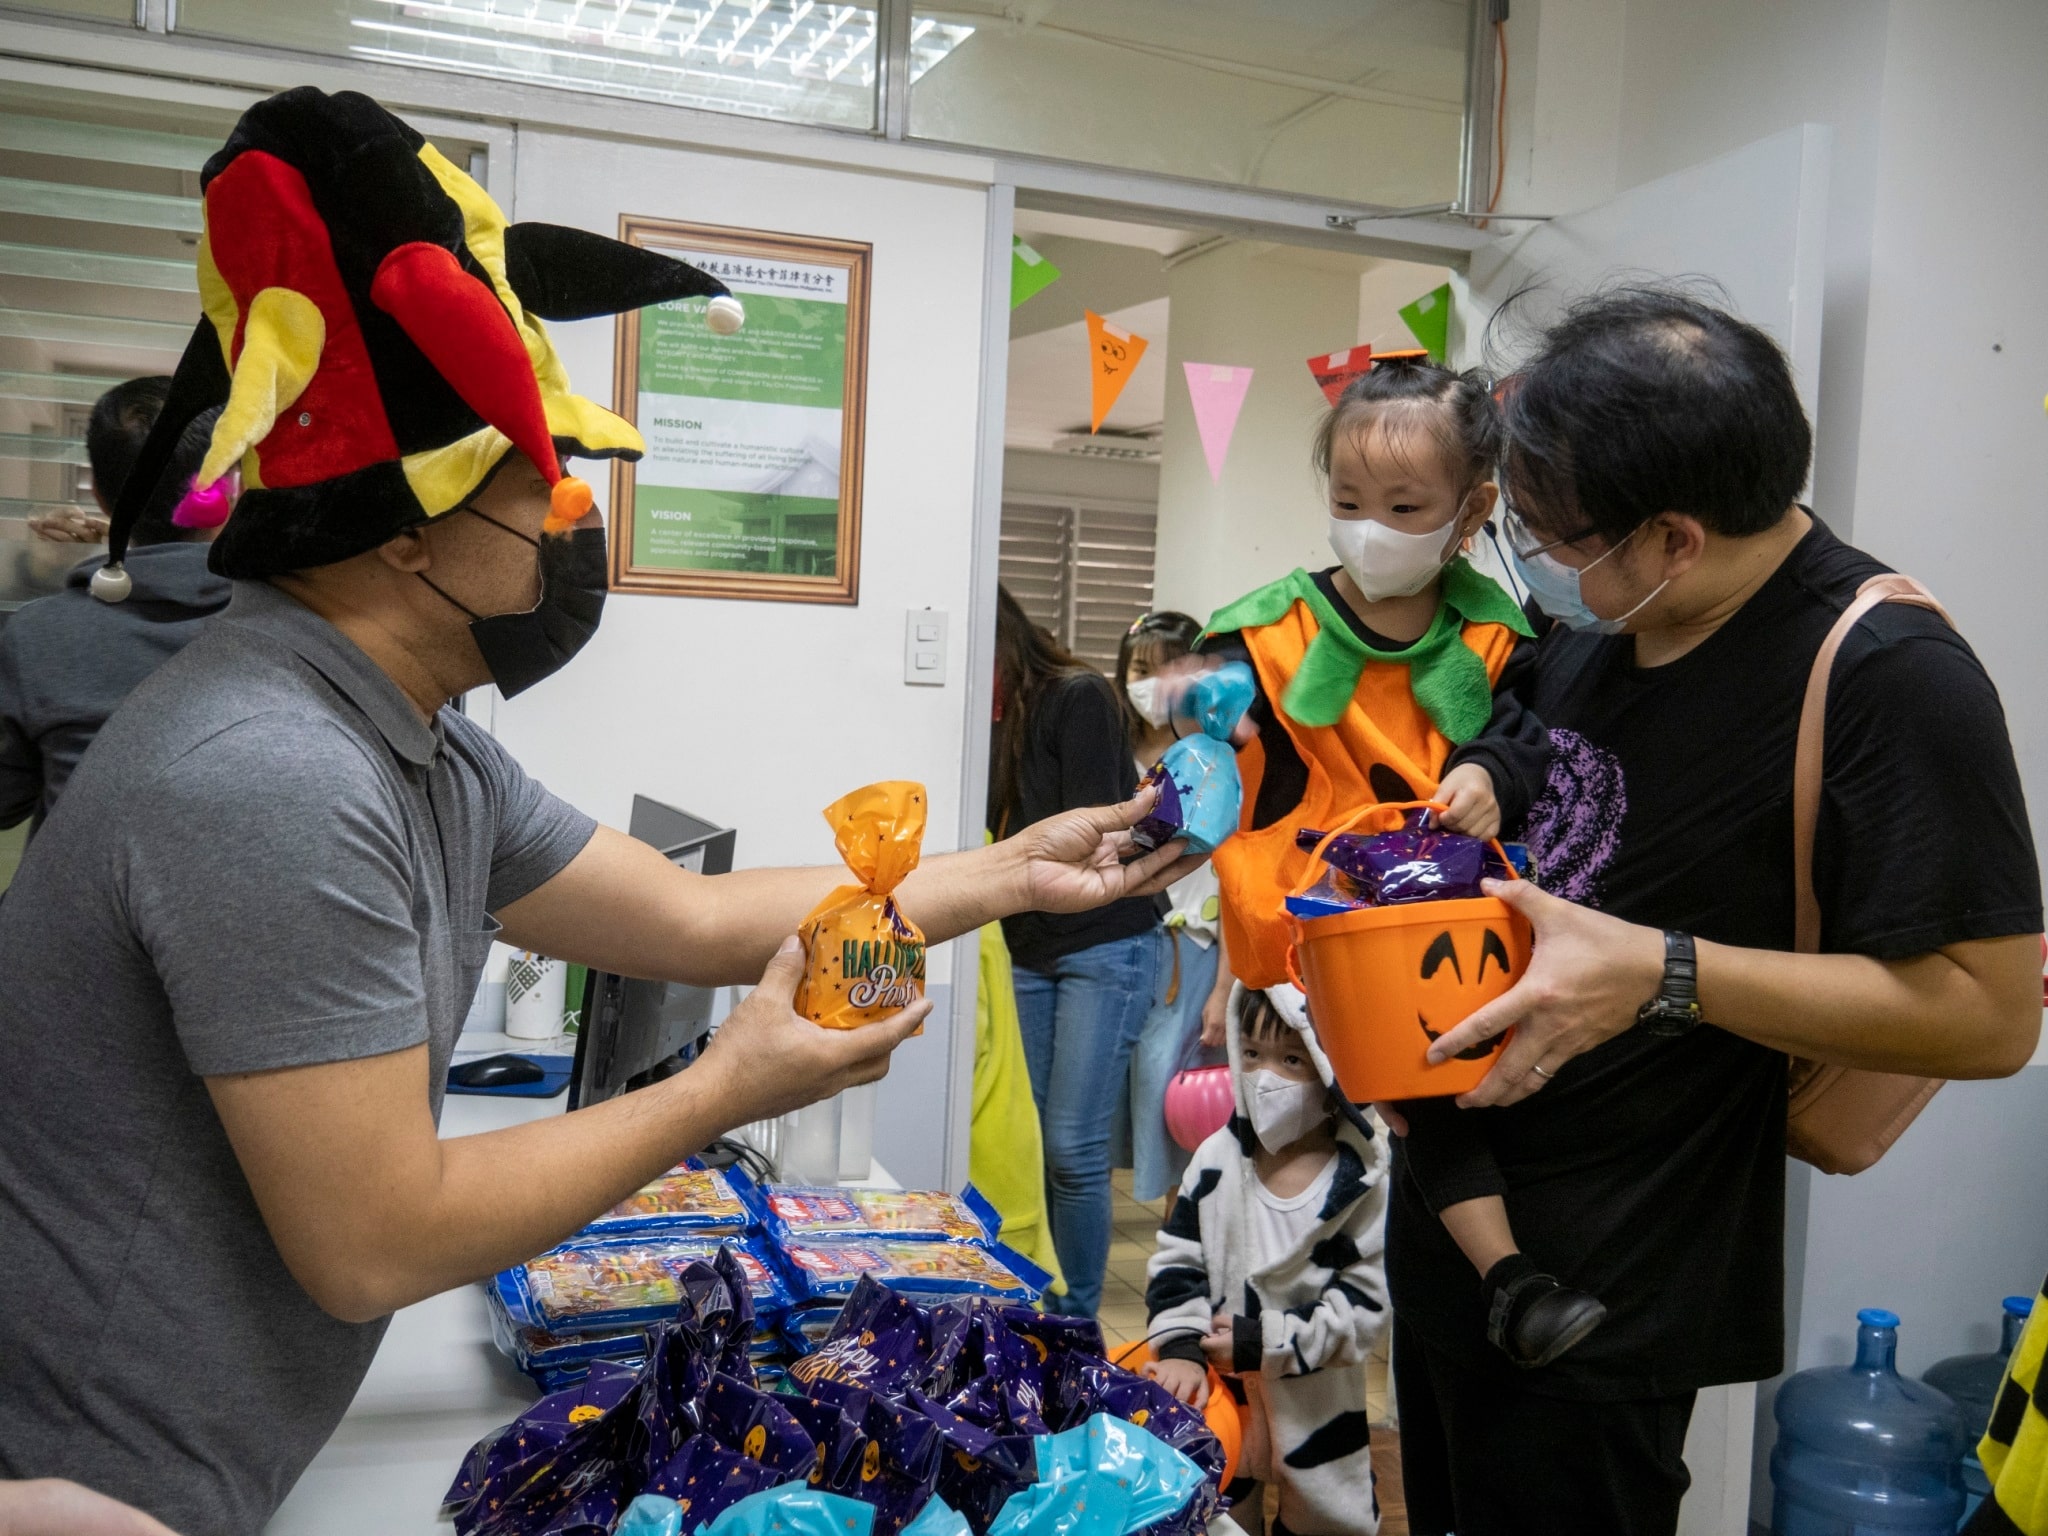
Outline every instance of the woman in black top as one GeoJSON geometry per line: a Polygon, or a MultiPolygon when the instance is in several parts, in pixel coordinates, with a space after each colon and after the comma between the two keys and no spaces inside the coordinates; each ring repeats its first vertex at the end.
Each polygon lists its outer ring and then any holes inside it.
{"type": "MultiPolygon", "coordinates": [[[[1110,1141],[1113,1116],[1126,1081],[1131,1051],[1160,985],[1166,941],[1156,898],[1130,898],[1084,914],[1024,913],[1002,922],[1014,966],[1015,992],[1030,1078],[1043,1129],[1052,1233],[1068,1289],[1056,1306],[1071,1315],[1093,1316],[1098,1308],[1111,1234],[1110,1141]]],[[[1057,645],[1004,590],[999,592],[996,653],[996,700],[988,808],[990,828],[999,839],[1057,810],[1118,803],[1136,792],[1137,772],[1118,702],[1107,680],[1057,645]]]]}

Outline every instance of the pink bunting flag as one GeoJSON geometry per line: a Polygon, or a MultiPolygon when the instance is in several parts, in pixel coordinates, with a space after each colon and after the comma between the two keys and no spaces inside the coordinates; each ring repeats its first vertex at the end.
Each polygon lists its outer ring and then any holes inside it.
{"type": "Polygon", "coordinates": [[[1200,438],[1213,481],[1219,482],[1225,457],[1254,371],[1252,368],[1184,362],[1184,370],[1200,438]]]}

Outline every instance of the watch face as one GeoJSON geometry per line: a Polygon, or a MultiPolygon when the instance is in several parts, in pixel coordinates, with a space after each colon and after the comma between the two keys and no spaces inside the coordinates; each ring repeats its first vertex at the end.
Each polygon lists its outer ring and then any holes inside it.
{"type": "Polygon", "coordinates": [[[1644,1006],[1638,1016],[1638,1025],[1651,1034],[1663,1036],[1678,1036],[1689,1032],[1702,1021],[1698,1004],[1682,1004],[1659,998],[1644,1006]]]}

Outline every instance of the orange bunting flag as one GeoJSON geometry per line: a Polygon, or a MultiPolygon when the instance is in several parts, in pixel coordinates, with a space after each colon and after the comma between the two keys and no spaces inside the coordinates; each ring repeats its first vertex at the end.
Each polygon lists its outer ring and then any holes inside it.
{"type": "Polygon", "coordinates": [[[1084,310],[1089,338],[1092,394],[1091,433],[1097,432],[1147,349],[1148,341],[1090,311],[1084,310]]]}

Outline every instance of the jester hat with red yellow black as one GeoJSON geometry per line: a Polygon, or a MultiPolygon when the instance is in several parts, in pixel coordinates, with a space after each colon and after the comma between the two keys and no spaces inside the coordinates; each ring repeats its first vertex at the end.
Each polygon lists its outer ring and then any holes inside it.
{"type": "Polygon", "coordinates": [[[239,464],[245,489],[209,557],[214,572],[257,579],[345,560],[466,503],[515,448],[553,485],[547,531],[569,528],[591,508],[590,486],[562,469],[561,454],[638,459],[645,445],[632,424],[573,392],[541,321],[602,316],[665,301],[710,296],[707,321],[720,334],[736,330],[743,314],[721,283],[689,264],[584,231],[534,223],[509,224],[484,190],[406,124],[363,95],[296,88],[252,106],[201,173],[204,222],[197,262],[203,316],[182,358],[168,400],[112,514],[109,565],[93,581],[94,594],[118,602],[130,587],[120,562],[135,521],[188,421],[211,406],[223,408],[194,487],[202,491],[239,464]]]}

